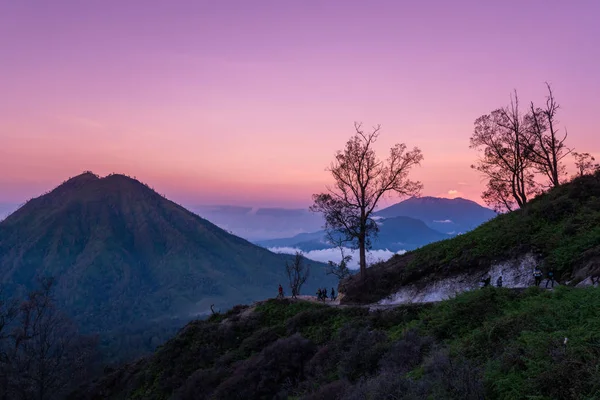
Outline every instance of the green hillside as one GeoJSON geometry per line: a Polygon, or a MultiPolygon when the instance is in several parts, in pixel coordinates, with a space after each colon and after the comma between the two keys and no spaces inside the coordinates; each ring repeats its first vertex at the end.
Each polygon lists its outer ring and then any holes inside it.
{"type": "MultiPolygon", "coordinates": [[[[33,287],[38,276],[53,276],[57,278],[56,295],[58,303],[88,331],[103,331],[120,330],[138,324],[170,323],[173,319],[188,320],[199,314],[208,312],[211,304],[217,309],[274,296],[279,283],[286,284],[285,263],[291,256],[274,254],[243,239],[234,236],[161,196],[142,183],[122,175],[112,175],[101,178],[89,172],[69,180],[49,193],[32,200],[0,223],[0,283],[13,293],[33,287]]],[[[332,279],[324,276],[323,265],[314,263],[313,270],[305,289],[313,294],[317,287],[334,284],[332,279]]]]}
{"type": "Polygon", "coordinates": [[[370,269],[364,284],[355,279],[344,282],[340,290],[345,292],[344,302],[370,302],[379,300],[396,291],[400,286],[413,282],[425,282],[463,272],[476,273],[494,263],[531,253],[541,260],[543,269],[554,268],[560,281],[575,284],[591,274],[600,273],[600,171],[595,174],[580,177],[535,198],[522,209],[501,215],[469,232],[451,239],[430,244],[421,248],[393,258],[370,269]]]}
{"type": "Polygon", "coordinates": [[[356,276],[343,282],[344,302],[351,305],[332,306],[302,301],[267,301],[254,306],[238,306],[225,314],[189,324],[151,356],[108,373],[91,383],[83,384],[72,399],[112,398],[117,399],[328,399],[360,400],[369,399],[566,399],[589,400],[600,398],[600,289],[571,287],[582,279],[598,272],[600,241],[600,174],[584,176],[538,197],[520,211],[500,216],[469,233],[413,251],[372,267],[364,284],[356,276]],[[551,291],[535,288],[517,290],[490,287],[463,293],[450,300],[435,303],[403,305],[375,310],[364,304],[385,297],[406,283],[427,285],[430,281],[465,272],[478,273],[496,262],[530,253],[542,260],[544,268],[555,268],[563,285],[551,291]]]}
{"type": "Polygon", "coordinates": [[[71,399],[308,399],[463,399],[598,399],[600,391],[600,290],[562,287],[552,292],[532,288],[522,292],[493,288],[465,293],[452,300],[426,306],[406,306],[373,312],[361,307],[338,308],[308,302],[268,301],[254,308],[238,307],[224,315],[190,323],[152,356],[109,373],[97,381],[82,386],[71,399]]]}

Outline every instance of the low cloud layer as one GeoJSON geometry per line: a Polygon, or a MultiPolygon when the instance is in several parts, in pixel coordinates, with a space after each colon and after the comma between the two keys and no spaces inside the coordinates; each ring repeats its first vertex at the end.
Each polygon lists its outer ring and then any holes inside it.
{"type": "MultiPolygon", "coordinates": [[[[315,250],[307,252],[303,252],[304,256],[309,259],[326,263],[329,261],[340,262],[341,260],[341,254],[339,249],[331,249],[315,250]]],[[[406,250],[401,250],[395,253],[388,250],[374,250],[367,252],[367,263],[373,263],[382,260],[387,260],[395,254],[404,254],[406,250]]],[[[355,270],[359,269],[359,251],[346,248],[344,248],[344,254],[352,256],[352,259],[348,265],[348,268],[355,270]]],[[[273,247],[268,249],[276,253],[295,254],[296,252],[301,250],[297,248],[287,247],[273,247]]]]}

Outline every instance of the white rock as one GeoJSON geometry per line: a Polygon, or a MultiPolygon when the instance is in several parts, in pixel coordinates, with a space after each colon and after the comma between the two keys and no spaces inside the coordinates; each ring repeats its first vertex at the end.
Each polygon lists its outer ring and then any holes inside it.
{"type": "MultiPolygon", "coordinates": [[[[533,270],[539,262],[533,254],[528,254],[513,260],[493,264],[489,269],[472,274],[464,273],[455,275],[451,277],[439,280],[425,286],[412,284],[403,287],[396,293],[378,303],[380,305],[386,305],[410,303],[421,303],[445,300],[453,297],[457,294],[467,291],[478,289],[481,287],[481,278],[488,275],[491,276],[491,285],[496,285],[496,280],[501,275],[503,279],[503,287],[514,288],[525,288],[534,285],[533,270]]],[[[545,286],[545,280],[540,286],[545,286]]]]}

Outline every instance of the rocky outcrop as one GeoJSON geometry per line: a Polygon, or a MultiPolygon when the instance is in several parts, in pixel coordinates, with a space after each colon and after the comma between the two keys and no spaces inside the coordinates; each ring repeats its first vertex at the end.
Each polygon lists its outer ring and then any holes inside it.
{"type": "Polygon", "coordinates": [[[378,304],[383,305],[410,303],[419,303],[439,301],[448,299],[462,292],[481,288],[481,278],[488,275],[492,278],[491,284],[496,285],[497,278],[502,276],[504,287],[515,288],[525,288],[534,284],[532,271],[539,262],[535,255],[529,253],[515,259],[493,264],[490,268],[474,273],[463,273],[425,283],[415,282],[402,287],[394,294],[378,302],[378,304]]]}

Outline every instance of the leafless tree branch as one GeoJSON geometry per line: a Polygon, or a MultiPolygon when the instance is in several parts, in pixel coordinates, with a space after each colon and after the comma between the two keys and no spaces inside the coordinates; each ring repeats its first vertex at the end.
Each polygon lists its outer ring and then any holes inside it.
{"type": "Polygon", "coordinates": [[[328,187],[328,192],[314,195],[311,211],[323,213],[326,222],[325,229],[341,234],[347,242],[358,248],[360,253],[360,269],[363,279],[366,273],[366,250],[370,245],[370,238],[377,233],[377,224],[370,218],[382,197],[390,192],[405,196],[417,196],[422,188],[422,183],[409,180],[408,176],[411,169],[423,160],[421,150],[417,148],[408,151],[405,144],[397,144],[391,148],[388,158],[384,161],[378,159],[372,146],[380,134],[381,126],[377,125],[369,132],[365,132],[360,123],[354,123],[355,133],[346,144],[345,149],[336,153],[335,159],[328,169],[335,181],[334,188],[328,187]]]}

